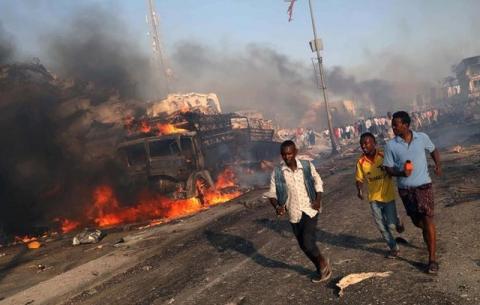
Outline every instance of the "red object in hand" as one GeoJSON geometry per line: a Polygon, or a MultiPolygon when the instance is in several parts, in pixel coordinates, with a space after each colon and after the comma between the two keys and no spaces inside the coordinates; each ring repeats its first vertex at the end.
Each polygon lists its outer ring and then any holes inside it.
{"type": "Polygon", "coordinates": [[[414,167],[412,162],[409,160],[407,160],[404,165],[404,170],[407,171],[413,171],[414,167]]]}

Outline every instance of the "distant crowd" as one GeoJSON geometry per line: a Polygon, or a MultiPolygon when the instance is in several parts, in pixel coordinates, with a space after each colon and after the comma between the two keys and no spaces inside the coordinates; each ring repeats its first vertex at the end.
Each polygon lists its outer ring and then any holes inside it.
{"type": "MultiPolygon", "coordinates": [[[[386,116],[371,117],[366,119],[360,119],[353,123],[342,126],[337,126],[333,128],[334,136],[340,144],[345,144],[358,139],[362,133],[369,132],[376,136],[381,141],[385,141],[394,137],[392,126],[392,115],[389,111],[386,116]]],[[[295,142],[298,148],[302,149],[311,147],[318,143],[317,137],[329,138],[329,130],[327,129],[320,133],[310,128],[296,128],[292,129],[278,129],[276,135],[279,141],[291,140],[295,142]]],[[[411,126],[413,130],[421,130],[437,123],[441,112],[437,109],[429,109],[429,110],[417,112],[411,112],[411,117],[412,121],[411,126]]]]}
{"type": "MultiPolygon", "coordinates": [[[[341,142],[348,142],[348,140],[358,138],[363,132],[369,132],[378,137],[386,140],[394,137],[392,126],[392,115],[389,111],[386,116],[378,117],[371,117],[367,119],[362,119],[350,124],[333,128],[335,138],[341,142]]],[[[412,123],[412,127],[415,131],[437,123],[439,116],[439,109],[430,109],[430,110],[419,112],[411,112],[412,123]]],[[[324,136],[328,137],[329,133],[328,129],[323,131],[324,136]]]]}

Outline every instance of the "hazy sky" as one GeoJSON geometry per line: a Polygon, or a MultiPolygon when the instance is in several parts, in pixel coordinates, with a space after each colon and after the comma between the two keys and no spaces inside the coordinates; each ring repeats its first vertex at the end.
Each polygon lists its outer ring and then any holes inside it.
{"type": "MultiPolygon", "coordinates": [[[[325,46],[324,56],[327,67],[339,65],[358,73],[369,73],[368,66],[381,60],[386,54],[408,58],[414,64],[428,66],[430,58],[441,62],[437,73],[448,73],[449,67],[462,58],[480,53],[478,38],[480,1],[476,0],[449,1],[445,0],[358,0],[313,0],[319,35],[323,38],[325,46]]],[[[294,6],[293,22],[288,22],[287,9],[288,3],[283,0],[156,0],[156,6],[161,19],[161,29],[164,46],[168,54],[178,42],[188,40],[203,43],[225,52],[241,49],[249,43],[263,44],[294,59],[309,63],[312,56],[307,44],[312,37],[307,0],[298,0],[294,6]]],[[[136,0],[86,0],[80,1],[60,0],[0,0],[0,20],[5,31],[13,36],[19,52],[26,55],[43,57],[39,45],[49,30],[61,28],[80,6],[97,6],[105,8],[126,21],[129,33],[138,37],[138,47],[148,51],[147,26],[145,22],[146,1],[136,0]]],[[[379,74],[382,70],[375,69],[379,74]]]]}

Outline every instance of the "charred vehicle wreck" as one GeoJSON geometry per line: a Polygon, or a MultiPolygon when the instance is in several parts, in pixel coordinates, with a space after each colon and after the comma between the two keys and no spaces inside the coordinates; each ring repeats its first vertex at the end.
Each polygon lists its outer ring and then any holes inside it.
{"type": "Polygon", "coordinates": [[[129,176],[132,181],[148,183],[151,188],[177,199],[197,197],[203,202],[203,195],[206,189],[214,186],[213,179],[226,167],[239,167],[250,168],[258,166],[263,160],[272,160],[278,156],[278,143],[273,140],[274,132],[273,127],[266,120],[249,118],[235,113],[223,114],[207,114],[195,112],[173,114],[166,119],[157,117],[140,120],[131,120],[128,125],[130,133],[123,142],[119,144],[118,149],[126,163],[129,176]]]}

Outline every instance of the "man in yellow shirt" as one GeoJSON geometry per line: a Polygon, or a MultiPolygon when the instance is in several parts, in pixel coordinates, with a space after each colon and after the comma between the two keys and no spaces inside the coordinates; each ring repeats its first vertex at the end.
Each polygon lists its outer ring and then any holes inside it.
{"type": "Polygon", "coordinates": [[[380,232],[387,243],[390,249],[386,256],[388,258],[396,258],[399,252],[399,248],[392,233],[394,227],[400,234],[404,230],[403,226],[400,222],[397,214],[395,202],[395,190],[392,177],[387,174],[383,167],[383,152],[376,148],[376,141],[373,134],[366,132],[361,135],[360,139],[360,143],[363,153],[357,161],[355,179],[359,198],[363,200],[364,198],[362,187],[365,182],[367,183],[368,193],[368,197],[375,222],[380,232]]]}

